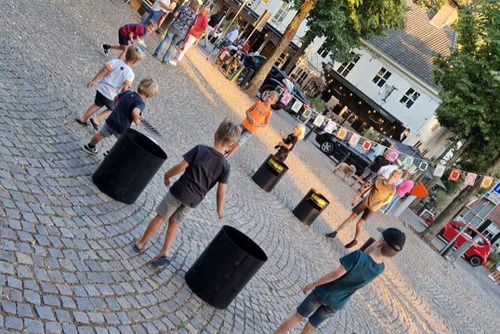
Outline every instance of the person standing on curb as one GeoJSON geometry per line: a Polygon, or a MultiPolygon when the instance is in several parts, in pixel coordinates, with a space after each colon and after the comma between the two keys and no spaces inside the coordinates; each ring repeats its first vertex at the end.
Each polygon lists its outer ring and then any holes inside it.
{"type": "Polygon", "coordinates": [[[156,0],[152,6],[151,11],[147,17],[143,21],[144,24],[150,21],[150,20],[154,21],[157,25],[158,26],[159,21],[162,16],[171,11],[171,5],[170,0],[156,0]]]}
{"type": "Polygon", "coordinates": [[[358,244],[357,240],[363,224],[377,211],[382,207],[391,201],[396,191],[394,184],[400,177],[402,173],[401,169],[392,172],[391,176],[386,180],[379,178],[372,184],[368,187],[364,189],[355,197],[351,203],[354,207],[350,216],[333,232],[324,235],[328,238],[335,238],[340,231],[348,224],[352,222],[360,215],[362,216],[357,223],[354,237],[352,241],[345,245],[346,248],[352,248],[358,244]],[[355,206],[354,206],[355,202],[367,192],[369,192],[365,198],[355,206]]]}
{"type": "Polygon", "coordinates": [[[208,15],[209,7],[204,5],[201,9],[196,18],[195,24],[190,28],[188,33],[185,39],[185,43],[180,52],[174,60],[169,60],[169,63],[174,66],[176,66],[178,62],[182,61],[183,58],[187,52],[196,41],[203,36],[207,29],[208,24],[208,20],[207,15],[208,15]]]}
{"type": "Polygon", "coordinates": [[[301,334],[311,334],[322,324],[345,306],[354,293],[368,284],[384,272],[385,268],[384,262],[402,251],[406,240],[405,234],[397,228],[388,228],[384,230],[379,230],[382,234],[381,238],[369,246],[365,252],[357,250],[341,258],[339,267],[316,281],[307,285],[302,289],[303,293],[308,295],[302,303],[297,307],[296,312],[283,322],[273,334],[284,334],[305,318],[309,318],[301,334]]]}
{"type": "Polygon", "coordinates": [[[196,12],[199,6],[197,0],[191,0],[188,6],[182,6],[174,15],[176,18],[169,28],[163,41],[158,45],[153,54],[154,58],[158,57],[164,50],[168,43],[169,44],[168,48],[162,59],[162,63],[165,64],[171,59],[173,51],[178,43],[186,37],[191,26],[195,23],[196,17],[196,12]]]}

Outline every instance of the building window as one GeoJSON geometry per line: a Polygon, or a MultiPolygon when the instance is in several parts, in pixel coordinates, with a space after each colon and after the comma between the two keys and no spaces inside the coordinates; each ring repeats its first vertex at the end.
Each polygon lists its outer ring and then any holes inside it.
{"type": "Polygon", "coordinates": [[[408,89],[404,96],[400,99],[400,103],[404,104],[407,107],[405,108],[409,108],[413,105],[420,95],[421,94],[417,92],[411,88],[409,89],[408,89]]]}
{"type": "Polygon", "coordinates": [[[252,8],[258,7],[257,6],[260,2],[260,0],[249,0],[248,3],[247,7],[248,6],[252,8]]]}
{"type": "Polygon", "coordinates": [[[273,17],[271,21],[276,24],[279,25],[284,19],[288,13],[291,4],[286,2],[283,2],[277,13],[273,17]]]}
{"type": "Polygon", "coordinates": [[[360,58],[359,55],[354,55],[354,57],[353,61],[349,62],[344,62],[338,67],[337,71],[341,76],[346,77],[350,72],[353,68],[360,58]]]}
{"type": "Polygon", "coordinates": [[[421,145],[422,147],[422,142],[421,141],[417,141],[414,145],[415,146],[413,147],[418,149],[421,145]]]}
{"type": "Polygon", "coordinates": [[[324,44],[318,49],[317,53],[321,56],[319,57],[326,58],[328,56],[329,52],[329,50],[327,50],[325,44],[324,44]]]}
{"type": "Polygon", "coordinates": [[[388,71],[384,68],[381,68],[377,74],[373,79],[372,82],[376,84],[379,87],[383,87],[391,75],[392,73],[388,71]]]}

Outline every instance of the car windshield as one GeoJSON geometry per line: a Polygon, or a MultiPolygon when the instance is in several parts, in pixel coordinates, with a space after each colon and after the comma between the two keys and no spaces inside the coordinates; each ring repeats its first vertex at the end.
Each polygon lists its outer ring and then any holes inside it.
{"type": "Polygon", "coordinates": [[[307,101],[305,97],[305,95],[302,91],[299,85],[297,84],[294,85],[295,89],[295,93],[301,97],[304,101],[307,101]]]}

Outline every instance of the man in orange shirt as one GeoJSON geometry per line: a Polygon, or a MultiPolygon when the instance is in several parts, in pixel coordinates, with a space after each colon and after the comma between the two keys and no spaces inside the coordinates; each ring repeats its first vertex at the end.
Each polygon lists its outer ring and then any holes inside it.
{"type": "Polygon", "coordinates": [[[244,144],[251,136],[251,135],[257,131],[261,128],[267,126],[270,120],[272,112],[271,110],[271,106],[278,102],[279,96],[278,92],[272,91],[265,97],[263,101],[259,101],[251,107],[246,111],[246,118],[242,122],[240,126],[241,136],[237,143],[228,152],[226,156],[228,160],[233,156],[240,146],[244,144]]]}

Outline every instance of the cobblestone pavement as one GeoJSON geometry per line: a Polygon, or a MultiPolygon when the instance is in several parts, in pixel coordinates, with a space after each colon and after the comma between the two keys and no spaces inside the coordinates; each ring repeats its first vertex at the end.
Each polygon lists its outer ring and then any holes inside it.
{"type": "MultiPolygon", "coordinates": [[[[150,102],[147,117],[164,135],[158,139],[170,158],[134,205],[122,205],[99,192],[89,178],[103,156],[90,157],[80,150],[93,133],[79,126],[73,121],[93,100],[94,90],[84,88],[87,81],[105,60],[100,48],[102,42],[115,41],[118,25],[138,19],[129,6],[116,6],[108,1],[14,0],[1,2],[0,95],[0,332],[60,333],[270,333],[303,297],[301,287],[331,269],[345,252],[341,242],[349,241],[349,230],[332,243],[324,239],[322,233],[339,224],[348,213],[348,203],[355,193],[332,173],[333,163],[315,148],[312,141],[300,143],[287,162],[291,169],[274,191],[268,194],[260,190],[249,177],[264,159],[277,141],[279,129],[290,131],[294,123],[290,116],[277,111],[270,126],[257,135],[235,156],[225,209],[226,217],[222,223],[237,227],[261,245],[269,256],[268,261],[226,310],[215,310],[196,297],[185,284],[183,275],[222,226],[216,217],[214,192],[210,194],[183,224],[172,253],[173,261],[164,271],[155,271],[146,263],[159,249],[163,236],[159,235],[144,255],[133,254],[130,245],[141,235],[165,189],[162,185],[161,173],[178,161],[183,153],[197,143],[210,143],[215,126],[225,117],[240,119],[251,101],[208,64],[198,50],[192,50],[181,67],[167,67],[148,56],[136,70],[137,78],[152,76],[160,82],[160,95],[150,102]],[[325,194],[331,203],[320,219],[309,228],[297,222],[290,210],[312,186],[325,194]]],[[[433,251],[423,244],[401,222],[378,215],[367,226],[363,236],[376,235],[375,228],[381,226],[399,226],[409,234],[404,254],[387,263],[386,274],[352,298],[351,303],[319,332],[327,333],[492,333],[499,329],[499,301],[475,284],[462,268],[449,266],[433,251]]],[[[150,51],[159,40],[156,36],[148,36],[147,41],[150,51]]],[[[111,139],[101,149],[110,148],[111,139]]]]}

